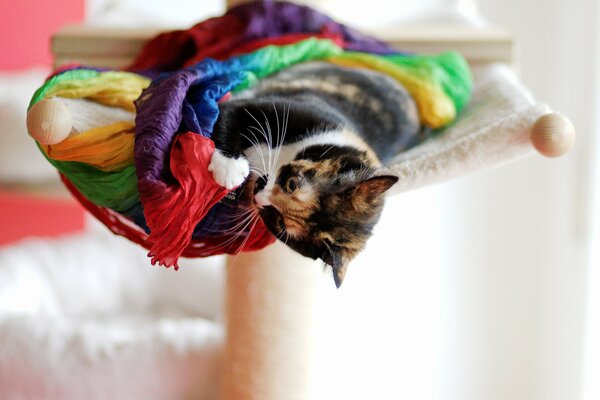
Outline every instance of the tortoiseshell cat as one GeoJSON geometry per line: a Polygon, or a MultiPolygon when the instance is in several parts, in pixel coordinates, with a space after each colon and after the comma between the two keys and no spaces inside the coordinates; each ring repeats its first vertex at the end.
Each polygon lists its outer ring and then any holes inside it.
{"type": "Polygon", "coordinates": [[[325,63],[305,63],[285,70],[263,81],[258,85],[220,104],[220,114],[213,133],[216,149],[209,168],[218,183],[230,189],[248,179],[246,186],[254,193],[254,205],[269,230],[279,239],[304,256],[321,260],[332,267],[336,287],[341,285],[349,262],[362,250],[380,216],[384,201],[384,194],[399,178],[381,173],[382,162],[419,141],[421,131],[416,106],[412,98],[399,83],[385,75],[368,70],[341,67],[325,63]]]}

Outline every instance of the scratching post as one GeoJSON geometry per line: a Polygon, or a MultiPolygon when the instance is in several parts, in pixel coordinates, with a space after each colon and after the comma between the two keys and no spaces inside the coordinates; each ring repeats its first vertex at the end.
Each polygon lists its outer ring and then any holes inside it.
{"type": "Polygon", "coordinates": [[[223,369],[223,400],[303,400],[311,398],[310,372],[312,352],[312,340],[315,291],[317,281],[323,270],[313,261],[295,253],[278,241],[264,250],[229,257],[227,262],[226,309],[227,337],[225,347],[223,369]]]}
{"type": "MultiPolygon", "coordinates": [[[[227,332],[224,355],[223,372],[222,400],[305,400],[311,398],[310,370],[313,347],[312,341],[314,306],[316,282],[321,270],[313,261],[299,255],[277,241],[267,248],[257,252],[229,256],[227,263],[226,298],[226,320],[227,332]]],[[[226,0],[228,9],[243,3],[248,0],[226,0]]]]}

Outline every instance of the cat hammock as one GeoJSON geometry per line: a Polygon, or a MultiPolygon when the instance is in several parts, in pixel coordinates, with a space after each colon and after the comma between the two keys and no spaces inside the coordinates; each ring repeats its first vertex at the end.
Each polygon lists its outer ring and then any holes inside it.
{"type": "Polygon", "coordinates": [[[233,217],[241,208],[250,206],[242,199],[243,186],[232,192],[215,183],[207,169],[214,147],[210,137],[219,112],[217,103],[230,93],[242,91],[261,79],[296,64],[309,61],[323,61],[343,66],[352,66],[377,70],[399,81],[415,99],[423,125],[432,129],[440,129],[452,122],[468,101],[471,89],[471,77],[465,60],[459,54],[448,52],[435,56],[403,54],[380,41],[360,34],[309,8],[287,3],[255,3],[236,8],[222,17],[208,20],[188,30],[163,34],[150,41],[130,68],[131,72],[100,71],[90,68],[77,67],[58,71],[34,94],[29,115],[29,131],[37,140],[46,158],[59,170],[66,185],[85,207],[113,231],[147,248],[154,263],[177,267],[178,256],[201,257],[261,249],[275,240],[260,220],[240,228],[233,217]],[[50,112],[57,126],[36,126],[36,121],[48,122],[38,114],[50,112]]]}
{"type": "MultiPolygon", "coordinates": [[[[225,397],[233,399],[256,398],[267,399],[284,399],[283,392],[303,392],[302,366],[307,364],[301,355],[294,355],[290,348],[307,342],[307,329],[298,328],[303,325],[310,326],[310,310],[305,304],[314,289],[315,271],[306,260],[278,244],[257,252],[245,254],[228,273],[227,292],[228,325],[235,328],[228,331],[224,369],[225,397]],[[272,365],[286,365],[297,372],[274,378],[272,365]],[[273,264],[287,264],[289,271],[285,280],[272,272],[273,264]],[[252,369],[235,368],[236,364],[253,365],[252,369]],[[267,381],[272,382],[267,389],[257,387],[267,381]],[[289,315],[294,315],[296,322],[289,322],[289,315]],[[263,394],[255,398],[249,393],[254,392],[263,394]]],[[[534,148],[546,156],[559,156],[568,151],[574,141],[574,130],[567,118],[551,112],[549,107],[536,103],[505,66],[492,65],[473,68],[473,87],[471,101],[457,118],[434,138],[396,157],[386,168],[401,178],[391,192],[400,192],[439,182],[477,170],[497,165],[532,153],[534,148]]],[[[119,81],[123,76],[111,77],[107,83],[109,88],[125,89],[123,95],[111,105],[126,104],[116,115],[112,106],[107,106],[106,98],[114,93],[109,90],[94,95],[105,105],[70,99],[43,99],[48,92],[38,94],[38,100],[28,113],[28,131],[41,143],[59,143],[74,130],[84,131],[91,127],[119,124],[119,132],[132,135],[135,117],[131,103],[150,80],[141,76],[119,81]]],[[[292,43],[318,32],[324,37],[347,46],[358,44],[374,46],[383,54],[389,47],[339,25],[307,8],[289,4],[268,2],[243,5],[234,9],[223,18],[230,32],[240,28],[240,21],[248,21],[247,15],[273,17],[277,11],[287,15],[313,16],[327,30],[299,29],[300,25],[274,17],[275,24],[255,23],[241,26],[257,38],[271,36],[274,25],[295,34],[292,43]]],[[[127,220],[92,203],[69,180],[64,181],[81,202],[114,231],[125,236],[142,235],[146,232],[127,220]]],[[[195,44],[217,56],[225,49],[209,46],[211,30],[207,36],[163,35],[152,44],[159,47],[175,38],[177,45],[170,45],[172,49],[182,49],[172,57],[162,57],[169,62],[185,57],[190,64],[199,60],[188,55],[195,44]]],[[[193,159],[193,153],[205,151],[207,147],[196,147],[190,142],[172,148],[171,152],[198,164],[197,170],[207,169],[206,157],[193,159]]],[[[223,188],[211,186],[194,190],[209,190],[208,204],[214,204],[226,195],[223,188]]],[[[111,154],[112,165],[127,165],[127,157],[119,159],[125,153],[111,154]]],[[[260,236],[256,242],[248,242],[246,250],[256,250],[266,243],[260,236]]],[[[151,90],[142,95],[138,102],[138,107],[151,99],[155,92],[151,90]]],[[[148,65],[139,60],[135,68],[155,66],[159,60],[148,57],[148,65]]],[[[178,177],[184,176],[186,171],[171,163],[171,172],[178,177]]],[[[145,196],[144,185],[161,184],[157,178],[154,183],[139,181],[140,196],[145,196]]],[[[158,253],[159,260],[171,265],[176,261],[158,253]]],[[[160,173],[164,159],[155,157],[159,164],[152,167],[160,173]]],[[[92,80],[102,72],[85,70],[92,80]]],[[[176,64],[161,65],[161,69],[172,69],[181,66],[176,64]]],[[[147,111],[153,116],[166,117],[155,109],[147,111]]],[[[145,150],[148,143],[143,140],[134,145],[145,150]]],[[[117,143],[117,147],[133,146],[132,141],[117,143]]],[[[225,90],[211,94],[216,100],[225,94],[225,90]]],[[[206,245],[199,245],[195,250],[205,255],[206,245]]],[[[93,151],[101,151],[104,143],[97,143],[93,151]]],[[[87,85],[82,84],[76,88],[85,92],[87,85]]],[[[241,52],[256,50],[256,44],[241,52]]],[[[107,202],[123,200],[112,196],[107,202]]],[[[232,43],[243,38],[233,35],[232,43]]],[[[149,201],[157,200],[156,196],[148,196],[149,201]]],[[[289,45],[290,41],[283,41],[280,45],[289,45]]],[[[78,135],[69,140],[76,142],[78,135]]]]}

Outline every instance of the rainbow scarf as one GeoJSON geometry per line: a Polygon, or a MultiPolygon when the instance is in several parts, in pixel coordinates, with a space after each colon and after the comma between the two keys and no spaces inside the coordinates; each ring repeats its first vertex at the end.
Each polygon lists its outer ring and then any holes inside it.
{"type": "Polygon", "coordinates": [[[135,124],[123,122],[98,127],[71,137],[56,145],[38,145],[50,163],[59,170],[66,185],[84,206],[116,233],[125,236],[149,249],[153,263],[176,266],[179,255],[194,257],[260,249],[275,240],[259,220],[236,231],[233,215],[246,206],[240,198],[241,189],[230,193],[215,183],[207,169],[215,145],[210,139],[219,111],[218,106],[228,95],[251,87],[263,78],[295,64],[316,60],[347,66],[366,68],[386,73],[404,85],[416,101],[422,124],[437,130],[450,123],[469,100],[471,89],[470,72],[464,59],[454,52],[430,56],[398,53],[384,43],[360,34],[307,7],[284,3],[266,1],[238,6],[222,17],[208,20],[186,31],[172,32],[158,36],[147,45],[129,72],[105,71],[80,67],[55,73],[34,95],[30,106],[47,97],[81,98],[136,112],[135,124]]]}

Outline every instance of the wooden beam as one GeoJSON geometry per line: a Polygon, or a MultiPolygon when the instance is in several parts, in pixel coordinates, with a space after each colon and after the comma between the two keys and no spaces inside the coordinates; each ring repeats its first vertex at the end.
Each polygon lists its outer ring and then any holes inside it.
{"type": "MultiPolygon", "coordinates": [[[[495,62],[513,63],[513,38],[506,30],[493,27],[469,27],[421,25],[399,27],[392,29],[374,30],[367,33],[391,43],[400,50],[428,54],[433,54],[450,50],[460,52],[471,64],[495,62]]],[[[147,41],[161,31],[157,29],[138,29],[89,27],[85,26],[67,26],[54,35],[51,43],[56,65],[73,62],[88,65],[118,69],[127,66],[134,58],[147,41]]]]}

